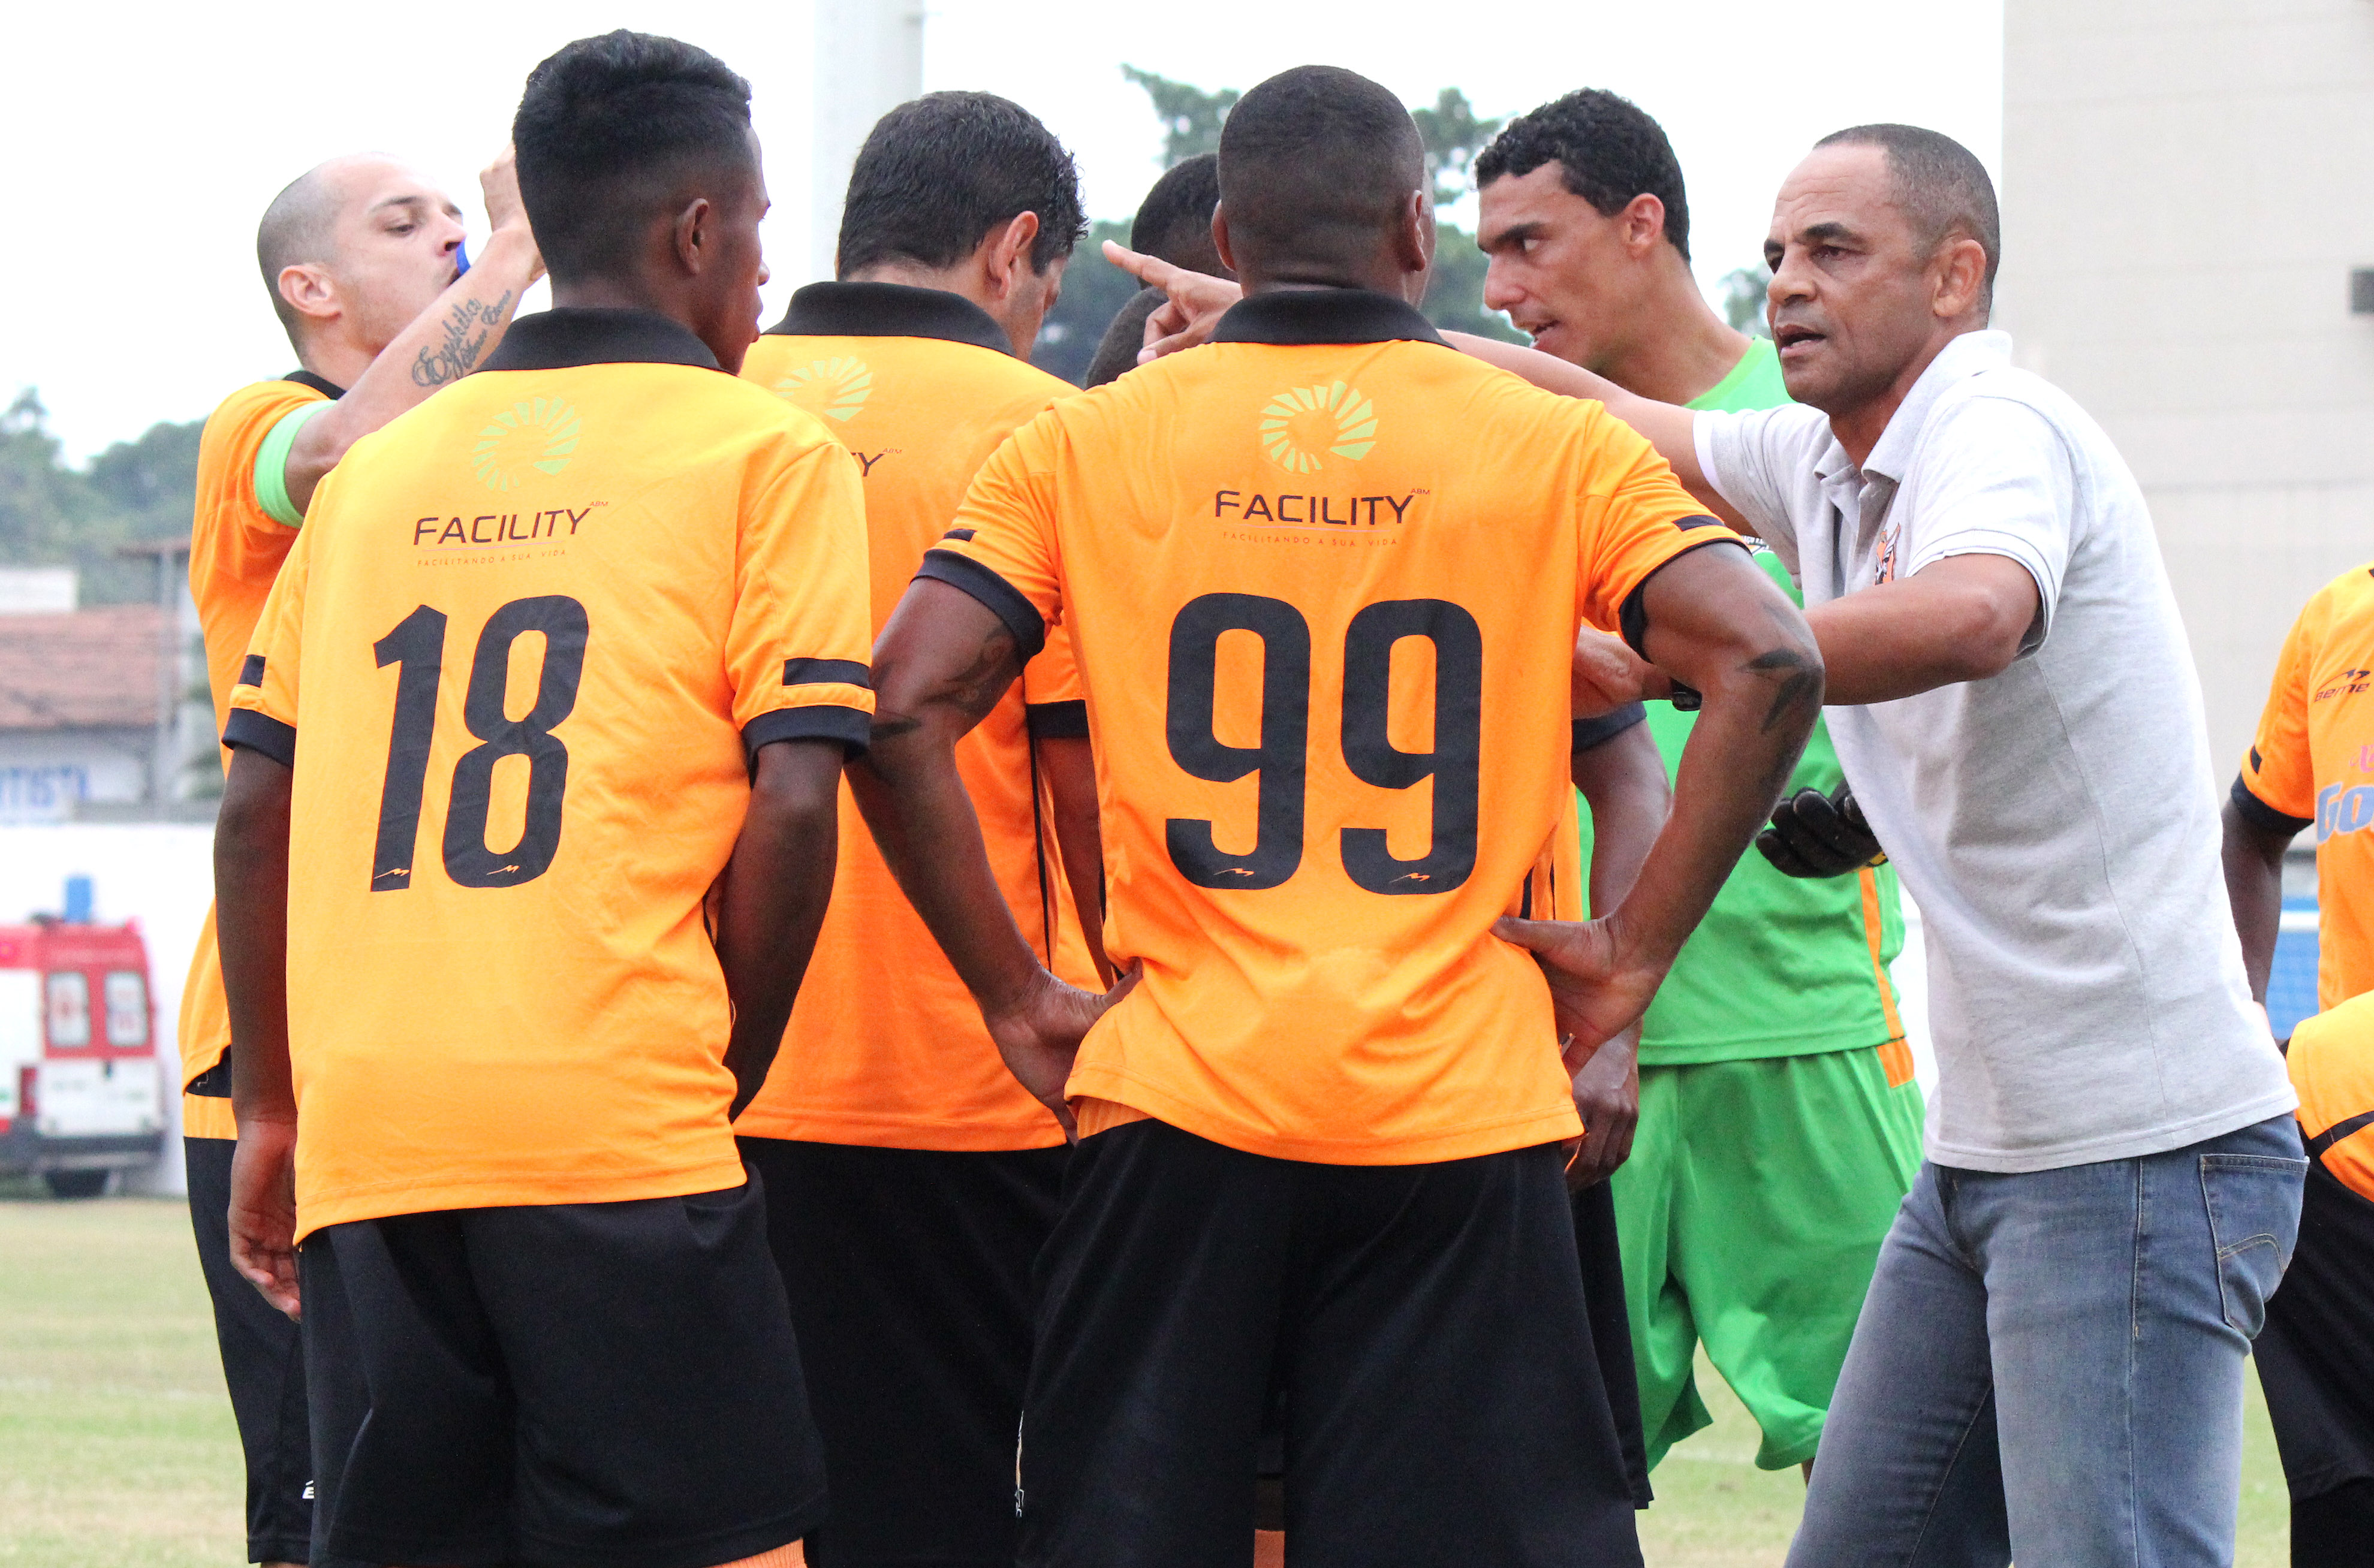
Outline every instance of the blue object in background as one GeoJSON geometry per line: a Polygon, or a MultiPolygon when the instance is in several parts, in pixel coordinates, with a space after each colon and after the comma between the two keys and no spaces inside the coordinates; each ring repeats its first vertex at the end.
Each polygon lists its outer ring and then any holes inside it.
{"type": "Polygon", "coordinates": [[[2272,1032],[2279,1039],[2287,1038],[2300,1021],[2318,1012],[2319,938],[2312,923],[2319,906],[2312,898],[2286,897],[2284,901],[2285,928],[2279,931],[2270,974],[2266,1002],[2272,1032]],[[2305,913],[2308,921],[2298,919],[2305,913]]]}
{"type": "Polygon", "coordinates": [[[66,877],[65,887],[65,905],[63,919],[66,923],[88,924],[93,919],[94,900],[93,879],[88,875],[76,874],[66,877]]]}

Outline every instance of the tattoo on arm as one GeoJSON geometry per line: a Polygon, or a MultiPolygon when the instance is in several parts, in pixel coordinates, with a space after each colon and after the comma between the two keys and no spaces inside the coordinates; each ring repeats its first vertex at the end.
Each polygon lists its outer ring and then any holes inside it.
{"type": "Polygon", "coordinates": [[[1780,674],[1780,683],[1759,729],[1767,732],[1807,707],[1818,708],[1823,679],[1810,659],[1793,649],[1774,649],[1749,661],[1744,668],[1759,675],[1780,674]]]}
{"type": "MultiPolygon", "coordinates": [[[[1020,673],[1014,635],[1001,625],[985,635],[970,664],[921,697],[923,708],[953,708],[962,718],[961,731],[969,730],[988,714],[1020,673]]],[[[923,727],[923,716],[890,710],[877,710],[870,727],[871,740],[876,744],[905,736],[923,727]]]]}
{"type": "Polygon", "coordinates": [[[442,323],[443,342],[422,346],[410,370],[417,386],[437,387],[457,380],[474,370],[490,338],[493,325],[503,317],[512,298],[511,291],[507,290],[490,304],[472,298],[457,303],[442,323]]]}

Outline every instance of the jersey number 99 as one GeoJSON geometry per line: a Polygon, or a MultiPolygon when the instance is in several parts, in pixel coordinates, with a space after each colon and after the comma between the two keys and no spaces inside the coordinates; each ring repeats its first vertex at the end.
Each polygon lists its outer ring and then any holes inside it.
{"type": "MultiPolygon", "coordinates": [[[[1189,602],[1174,620],[1169,641],[1166,731],[1170,755],[1190,777],[1225,784],[1259,772],[1255,842],[1240,856],[1218,849],[1209,820],[1170,818],[1166,824],[1166,848],[1180,873],[1198,887],[1256,890],[1276,887],[1295,874],[1303,854],[1311,649],[1308,623],[1290,603],[1263,596],[1214,592],[1189,602]],[[1215,686],[1218,639],[1230,629],[1251,632],[1263,642],[1260,743],[1252,748],[1227,744],[1215,732],[1215,686]]],[[[1382,828],[1345,827],[1339,836],[1342,864],[1355,884],[1382,895],[1440,894],[1460,887],[1475,869],[1478,801],[1482,660],[1480,627],[1468,611],[1445,600],[1417,599],[1372,603],[1354,615],[1345,641],[1341,748],[1348,770],[1364,783],[1398,791],[1432,778],[1432,839],[1425,854],[1408,860],[1393,856],[1382,828]],[[1391,656],[1396,642],[1420,637],[1433,643],[1436,670],[1431,751],[1401,752],[1388,737],[1391,656]]]]}
{"type": "MultiPolygon", "coordinates": [[[[531,881],[548,869],[559,847],[569,759],[567,746],[551,731],[572,711],[582,679],[589,624],[583,605],[569,596],[548,595],[511,601],[492,614],[477,639],[464,709],[465,727],[482,743],[458,758],[450,789],[441,850],[447,876],[464,887],[509,887],[531,881]],[[512,755],[528,758],[529,778],[520,842],[504,851],[485,844],[496,764],[512,755]],[[546,642],[534,704],[525,715],[513,720],[504,711],[512,646],[521,634],[541,632],[546,642]]],[[[447,616],[422,604],[373,646],[379,666],[398,665],[399,672],[370,884],[375,892],[410,887],[441,675],[447,616]]]]}

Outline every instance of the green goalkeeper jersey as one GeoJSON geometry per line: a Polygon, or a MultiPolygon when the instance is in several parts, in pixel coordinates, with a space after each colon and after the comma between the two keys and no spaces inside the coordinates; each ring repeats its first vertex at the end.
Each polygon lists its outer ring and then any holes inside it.
{"type": "MultiPolygon", "coordinates": [[[[1644,1067],[1806,1055],[1886,1045],[1902,1039],[1903,1030],[1887,967],[1902,946],[1903,930],[1897,875],[1888,865],[1830,880],[1794,879],[1780,873],[1752,846],[1734,868],[1700,926],[1689,939],[1645,1015],[1640,1059],[1644,1067]]],[[[1725,379],[1688,405],[1700,410],[1738,411],[1777,406],[1789,402],[1773,345],[1759,337],[1725,379]]],[[[1844,779],[1825,723],[1816,722],[1788,789],[1835,790],[1844,779]]],[[[1671,778],[1691,732],[1696,715],[1652,702],[1647,721],[1671,778]]],[[[1758,551],[1757,561],[1802,608],[1802,596],[1775,556],[1758,551]]],[[[1592,825],[1587,807],[1581,807],[1584,864],[1591,854],[1592,825]]]]}

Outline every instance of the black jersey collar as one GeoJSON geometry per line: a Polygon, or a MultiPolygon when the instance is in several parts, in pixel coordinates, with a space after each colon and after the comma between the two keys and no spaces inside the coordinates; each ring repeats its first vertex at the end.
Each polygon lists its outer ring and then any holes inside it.
{"type": "Polygon", "coordinates": [[[609,363],[658,363],[721,369],[713,353],[688,329],[668,317],[639,309],[556,307],[542,312],[517,318],[482,368],[487,370],[545,370],[609,363]]]}
{"type": "Polygon", "coordinates": [[[300,369],[286,375],[281,380],[301,385],[320,392],[333,401],[342,398],[347,390],[307,369],[300,369]]]}
{"type": "Polygon", "coordinates": [[[1275,290],[1246,298],[1224,313],[1210,341],[1282,345],[1340,345],[1406,340],[1444,343],[1428,319],[1403,300],[1376,291],[1331,287],[1275,290]]]}
{"type": "Polygon", "coordinates": [[[1011,356],[1011,341],[988,313],[971,301],[946,290],[877,282],[818,282],[803,287],[793,294],[785,317],[767,335],[836,336],[893,336],[934,338],[976,345],[1011,356]]]}

